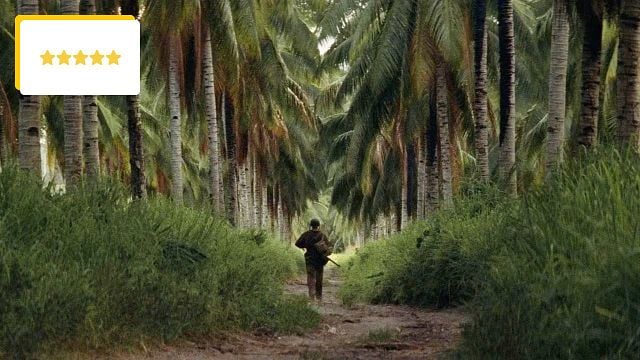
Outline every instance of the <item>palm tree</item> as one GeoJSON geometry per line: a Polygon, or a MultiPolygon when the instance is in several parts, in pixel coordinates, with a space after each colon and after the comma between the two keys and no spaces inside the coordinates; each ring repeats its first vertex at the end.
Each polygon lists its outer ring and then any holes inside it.
{"type": "Polygon", "coordinates": [[[439,162],[441,169],[440,184],[442,188],[442,198],[444,207],[451,207],[453,199],[452,180],[450,153],[449,124],[449,108],[446,70],[443,59],[439,60],[436,65],[437,116],[440,160],[439,162]]]}
{"type": "MultiPolygon", "coordinates": [[[[20,168],[34,173],[40,176],[41,172],[40,132],[40,96],[28,96],[20,95],[20,99],[18,121],[18,131],[19,147],[18,152],[20,168]]],[[[23,15],[39,13],[39,0],[20,0],[18,13],[23,15]]]]}
{"type": "MultiPolygon", "coordinates": [[[[100,173],[100,159],[98,141],[98,132],[99,126],[98,113],[97,96],[93,95],[83,97],[82,101],[83,111],[83,128],[84,150],[84,163],[86,175],[90,179],[98,177],[100,173]]],[[[96,15],[96,9],[95,0],[80,0],[80,14],[89,15],[96,15]]]]}
{"type": "Polygon", "coordinates": [[[582,59],[582,92],[580,116],[577,139],[578,144],[588,149],[596,145],[598,133],[598,120],[600,105],[600,81],[602,64],[601,59],[603,28],[604,1],[598,0],[585,2],[580,0],[578,9],[584,24],[582,59]]]}
{"type": "MultiPolygon", "coordinates": [[[[82,159],[82,130],[83,126],[82,105],[82,97],[74,95],[65,95],[63,100],[64,108],[64,176],[67,186],[74,186],[79,182],[82,176],[82,168],[83,164],[82,159]]],[[[79,0],[63,0],[60,6],[62,14],[71,15],[77,15],[79,12],[79,0]]]]}
{"type": "Polygon", "coordinates": [[[489,181],[490,174],[489,170],[488,137],[488,107],[487,92],[488,80],[487,57],[487,35],[486,12],[486,0],[475,0],[474,3],[474,70],[475,74],[474,105],[475,129],[475,141],[476,159],[481,180],[485,182],[489,181]]]}
{"type": "Polygon", "coordinates": [[[171,195],[174,201],[180,205],[183,201],[183,181],[182,166],[183,160],[182,156],[181,119],[180,71],[180,63],[179,58],[180,44],[176,35],[170,33],[168,41],[169,60],[168,73],[168,89],[170,116],[171,159],[171,195]]]}
{"type": "MultiPolygon", "coordinates": [[[[129,160],[131,171],[130,183],[133,199],[140,199],[146,197],[146,184],[144,170],[144,155],[142,135],[142,125],[140,113],[140,106],[139,95],[126,95],[127,116],[129,147],[129,160]]],[[[123,15],[133,15],[136,19],[139,18],[139,5],[138,0],[121,0],[121,11],[123,15]]]]}
{"type": "Polygon", "coordinates": [[[515,134],[516,130],[515,115],[515,37],[513,11],[513,0],[499,0],[498,3],[499,10],[498,14],[499,30],[500,52],[500,147],[501,151],[500,155],[499,164],[502,179],[508,192],[515,195],[517,191],[517,182],[515,164],[516,141],[515,134]]]}
{"type": "Polygon", "coordinates": [[[206,114],[208,121],[208,137],[210,168],[210,181],[212,201],[215,209],[219,212],[223,212],[223,186],[221,170],[221,155],[219,143],[220,138],[218,132],[219,128],[218,124],[215,89],[213,59],[213,55],[211,43],[211,32],[208,26],[204,25],[204,33],[203,66],[204,80],[203,78],[206,114]]]}
{"type": "Polygon", "coordinates": [[[554,0],[553,5],[553,17],[551,51],[551,66],[549,80],[549,117],[547,129],[546,160],[546,171],[548,177],[555,171],[562,159],[566,108],[566,93],[569,41],[570,30],[567,0],[554,0]]]}
{"type": "Polygon", "coordinates": [[[636,150],[640,149],[640,78],[639,74],[640,60],[640,2],[627,0],[622,2],[620,20],[617,79],[618,83],[618,140],[621,146],[630,146],[636,150]]]}

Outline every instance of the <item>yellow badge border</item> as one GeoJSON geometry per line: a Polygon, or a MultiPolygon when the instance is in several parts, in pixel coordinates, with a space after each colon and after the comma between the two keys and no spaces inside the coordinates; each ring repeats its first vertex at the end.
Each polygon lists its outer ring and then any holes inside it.
{"type": "Polygon", "coordinates": [[[110,21],[119,20],[128,20],[126,21],[136,20],[134,16],[128,15],[18,15],[15,19],[15,51],[14,49],[15,57],[15,88],[20,91],[20,26],[22,21],[31,20],[44,20],[48,21],[63,20],[97,20],[102,21],[106,20],[110,21]]]}

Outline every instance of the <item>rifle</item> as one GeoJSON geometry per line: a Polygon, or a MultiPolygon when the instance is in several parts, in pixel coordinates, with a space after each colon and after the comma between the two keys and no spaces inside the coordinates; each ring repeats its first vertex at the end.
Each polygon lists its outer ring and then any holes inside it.
{"type": "Polygon", "coordinates": [[[338,267],[340,267],[340,265],[327,256],[324,256],[326,260],[327,260],[333,263],[334,264],[338,267]]]}

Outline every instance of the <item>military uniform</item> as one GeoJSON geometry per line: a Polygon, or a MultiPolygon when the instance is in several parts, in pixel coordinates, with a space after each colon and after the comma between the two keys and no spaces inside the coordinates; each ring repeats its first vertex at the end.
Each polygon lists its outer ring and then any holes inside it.
{"type": "Polygon", "coordinates": [[[326,257],[319,253],[314,245],[324,239],[326,242],[326,236],[318,230],[309,230],[302,234],[295,244],[297,247],[306,249],[305,255],[305,259],[307,275],[307,283],[310,298],[322,299],[323,267],[327,264],[328,260],[326,257]]]}

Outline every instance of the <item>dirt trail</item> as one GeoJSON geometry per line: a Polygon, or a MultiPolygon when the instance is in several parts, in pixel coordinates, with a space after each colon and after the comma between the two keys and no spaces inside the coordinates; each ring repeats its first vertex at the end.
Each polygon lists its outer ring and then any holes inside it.
{"type": "MultiPolygon", "coordinates": [[[[251,334],[231,336],[219,341],[183,342],[148,351],[146,354],[130,355],[117,358],[130,360],[135,359],[296,359],[433,359],[452,349],[460,338],[461,323],[465,320],[464,314],[458,310],[430,311],[401,306],[377,305],[359,305],[348,307],[342,306],[337,297],[340,281],[334,268],[327,268],[325,275],[324,302],[316,306],[322,317],[320,328],[301,336],[282,336],[251,334]]],[[[306,294],[306,285],[303,278],[286,285],[287,292],[295,294],[306,294]]]]}

